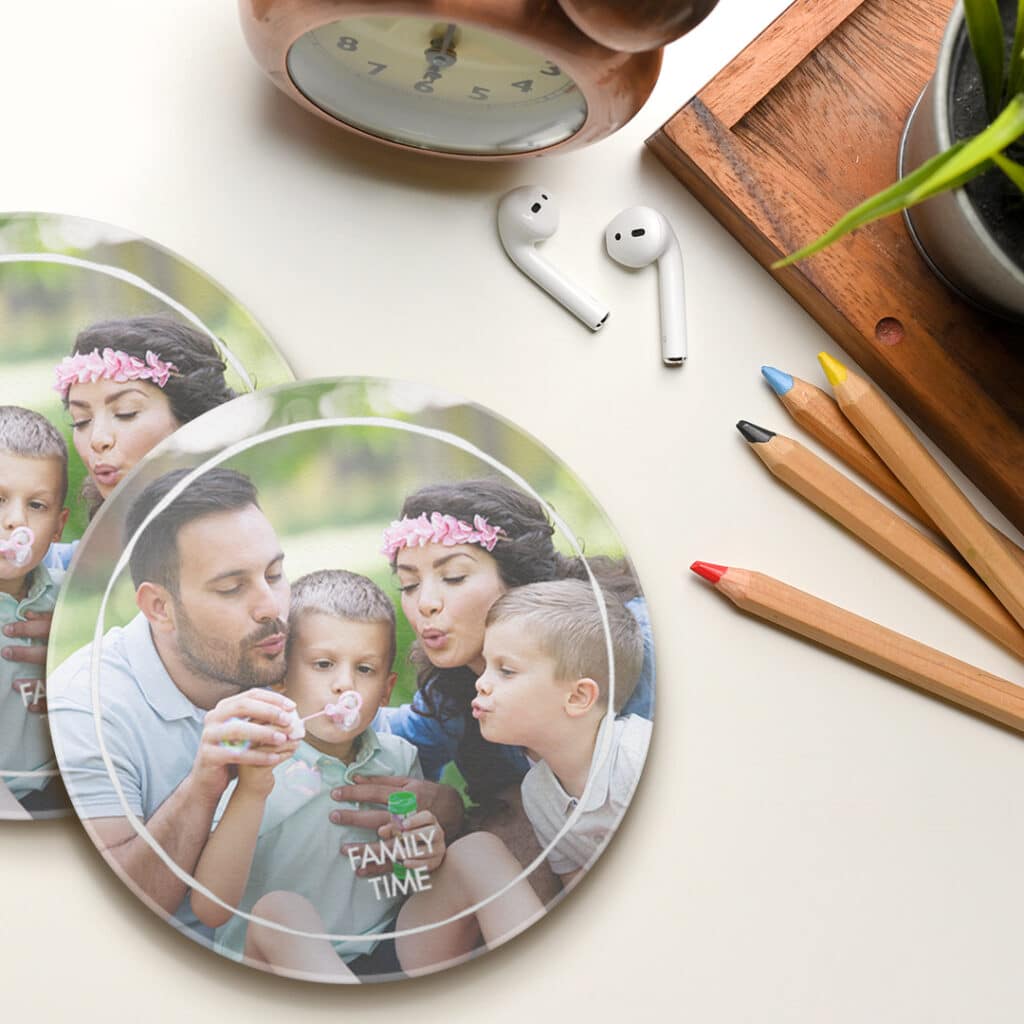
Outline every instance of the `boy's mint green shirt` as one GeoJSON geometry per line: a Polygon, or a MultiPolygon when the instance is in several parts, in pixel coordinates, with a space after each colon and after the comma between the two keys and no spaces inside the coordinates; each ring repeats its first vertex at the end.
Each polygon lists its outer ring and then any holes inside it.
{"type": "MultiPolygon", "coordinates": [[[[393,775],[422,778],[416,748],[401,738],[367,729],[358,738],[353,760],[346,764],[302,742],[293,757],[274,768],[275,786],[266,802],[248,882],[238,909],[250,914],[257,899],[273,891],[290,891],[306,897],[321,914],[327,935],[369,936],[388,929],[405,896],[385,897],[382,884],[355,875],[348,856],[339,849],[343,844],[377,842],[375,830],[333,825],[328,818],[331,811],[359,806],[331,799],[331,788],[350,783],[355,775],[372,776],[393,775]]],[[[239,960],[243,955],[248,919],[235,915],[215,933],[215,949],[239,960]]],[[[336,952],[345,961],[373,951],[377,940],[333,941],[336,952]]],[[[233,782],[222,798],[214,818],[214,828],[222,816],[235,787],[233,782]]]]}
{"type": "MultiPolygon", "coordinates": [[[[26,710],[36,695],[43,696],[42,681],[45,677],[44,666],[0,659],[0,779],[18,800],[46,786],[56,774],[56,764],[50,739],[47,716],[26,710]],[[15,681],[19,681],[19,690],[14,689],[15,681]]],[[[0,591],[0,628],[15,621],[25,621],[27,612],[49,612],[53,610],[64,572],[39,565],[30,573],[28,593],[20,601],[0,591]]],[[[0,637],[0,646],[19,646],[40,643],[23,639],[0,637]]]]}

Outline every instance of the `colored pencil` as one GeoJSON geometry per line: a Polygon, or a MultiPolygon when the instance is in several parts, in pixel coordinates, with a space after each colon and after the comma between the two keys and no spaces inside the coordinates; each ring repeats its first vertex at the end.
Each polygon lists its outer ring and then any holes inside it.
{"type": "Polygon", "coordinates": [[[1024,631],[979,579],[959,560],[855,483],[794,439],[771,432],[746,421],[740,421],[736,426],[757,455],[773,475],[899,568],[917,582],[1019,657],[1024,658],[1024,631]]]}
{"type": "Polygon", "coordinates": [[[1024,689],[903,635],[765,575],[751,571],[699,561],[692,564],[690,569],[715,585],[715,589],[745,611],[903,681],[1024,733],[1024,689]]]}
{"type": "Polygon", "coordinates": [[[1024,632],[985,586],[963,563],[847,477],[794,439],[770,431],[741,420],[736,426],[754,452],[774,476],[906,573],[913,579],[1019,657],[1024,658],[1024,632]]]}
{"type": "Polygon", "coordinates": [[[947,538],[968,562],[1019,624],[1024,625],[1024,565],[1011,553],[1001,537],[980,514],[948,475],[892,409],[875,387],[823,351],[819,358],[843,413],[921,505],[947,538]]]}
{"type": "MultiPolygon", "coordinates": [[[[941,537],[943,533],[940,528],[848,421],[833,398],[815,385],[770,366],[761,366],[762,374],[793,419],[821,444],[920,523],[941,537]]],[[[1000,535],[1024,564],[1024,549],[1000,531],[1000,535]]]]}
{"type": "Polygon", "coordinates": [[[941,536],[941,531],[930,519],[925,511],[846,419],[834,399],[821,389],[806,381],[769,366],[761,366],[762,374],[793,419],[820,443],[919,522],[941,536]]]}

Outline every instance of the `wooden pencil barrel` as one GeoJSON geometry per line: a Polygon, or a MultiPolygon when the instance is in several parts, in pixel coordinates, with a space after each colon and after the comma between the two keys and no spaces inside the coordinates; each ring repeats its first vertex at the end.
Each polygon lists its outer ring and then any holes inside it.
{"type": "Polygon", "coordinates": [[[1024,733],[1024,688],[952,657],[901,634],[760,573],[730,568],[716,586],[739,607],[755,615],[935,695],[1024,733]]]}
{"type": "Polygon", "coordinates": [[[1011,616],[985,586],[955,558],[848,478],[793,439],[777,434],[770,442],[751,445],[756,453],[775,476],[851,532],[1017,656],[1024,659],[1024,633],[1011,616]]]}
{"type": "MultiPolygon", "coordinates": [[[[835,400],[821,389],[806,381],[794,377],[794,385],[780,400],[795,421],[820,443],[922,525],[931,530],[939,537],[944,537],[943,531],[867,443],[844,415],[835,400]]],[[[1024,549],[993,526],[1016,559],[1024,565],[1024,549]]]]}
{"type": "Polygon", "coordinates": [[[941,536],[941,532],[925,511],[846,419],[834,400],[822,390],[805,381],[795,381],[794,386],[781,400],[795,421],[820,443],[839,457],[851,468],[923,525],[941,536]]]}
{"type": "Polygon", "coordinates": [[[849,373],[835,388],[836,397],[844,413],[865,439],[939,526],[946,537],[971,565],[1017,622],[1024,627],[1024,567],[1009,551],[1003,541],[875,389],[863,378],[849,373]]]}

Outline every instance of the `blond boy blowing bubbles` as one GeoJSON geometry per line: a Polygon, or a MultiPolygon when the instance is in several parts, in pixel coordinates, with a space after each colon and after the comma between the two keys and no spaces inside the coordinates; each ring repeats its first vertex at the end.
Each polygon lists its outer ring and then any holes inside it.
{"type": "Polygon", "coordinates": [[[347,731],[324,715],[307,722],[305,738],[291,745],[291,758],[273,768],[241,766],[215,817],[215,827],[196,868],[195,879],[228,907],[194,890],[191,904],[202,923],[218,928],[214,939],[219,950],[280,973],[345,982],[359,976],[428,971],[467,955],[483,941],[495,943],[519,931],[543,909],[525,879],[480,910],[439,928],[382,942],[374,934],[429,925],[458,915],[520,875],[520,866],[499,840],[489,834],[471,834],[446,849],[443,830],[432,813],[420,810],[399,828],[387,824],[377,832],[351,827],[342,844],[361,844],[340,853],[337,828],[328,824],[331,787],[350,783],[353,776],[396,775],[422,777],[415,747],[397,736],[375,733],[370,724],[379,708],[387,705],[394,685],[395,613],[391,600],[368,578],[341,570],[312,573],[293,585],[285,691],[296,703],[299,718],[316,714],[351,689],[363,698],[358,723],[347,731]],[[371,857],[377,836],[398,852],[415,884],[398,886],[388,877],[368,877],[359,849],[371,857]],[[235,907],[260,920],[251,922],[232,913],[235,907]],[[331,941],[325,934],[366,937],[331,941]]]}
{"type": "MultiPolygon", "coordinates": [[[[0,627],[26,619],[29,614],[52,612],[63,573],[41,565],[51,543],[59,541],[69,514],[64,507],[67,493],[67,447],[61,435],[45,417],[18,406],[0,406],[0,539],[7,544],[18,527],[29,527],[33,535],[29,556],[22,564],[0,555],[0,627]]],[[[44,666],[3,660],[0,664],[0,818],[27,815],[19,803],[45,787],[55,775],[55,766],[45,715],[44,666]]],[[[6,641],[10,646],[30,642],[15,639],[6,641]]]]}
{"type": "Polygon", "coordinates": [[[489,611],[484,644],[485,671],[476,681],[477,695],[472,706],[485,740],[525,747],[534,764],[522,782],[523,805],[553,871],[570,885],[603,848],[629,803],[644,763],[651,732],[651,722],[636,715],[615,719],[609,712],[625,705],[639,677],[643,659],[643,638],[636,620],[616,597],[604,595],[607,629],[591,584],[580,580],[561,580],[518,587],[500,598],[489,611]],[[608,655],[609,638],[614,662],[614,695],[612,700],[608,655]],[[582,808],[570,831],[556,839],[581,803],[582,808]]]}

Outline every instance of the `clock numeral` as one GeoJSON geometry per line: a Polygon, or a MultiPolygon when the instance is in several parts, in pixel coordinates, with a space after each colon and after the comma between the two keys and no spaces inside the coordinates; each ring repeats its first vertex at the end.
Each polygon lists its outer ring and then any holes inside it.
{"type": "Polygon", "coordinates": [[[533,84],[533,79],[528,79],[510,83],[514,87],[520,89],[521,92],[526,93],[531,92],[533,84]]]}
{"type": "Polygon", "coordinates": [[[549,60],[545,62],[545,67],[539,70],[541,74],[552,76],[557,76],[561,74],[560,67],[549,60]]]}
{"type": "Polygon", "coordinates": [[[434,89],[433,85],[429,82],[425,81],[419,81],[414,84],[414,89],[421,93],[432,93],[434,89]]]}
{"type": "Polygon", "coordinates": [[[336,46],[342,50],[352,52],[358,50],[359,41],[356,38],[348,36],[343,36],[338,39],[336,46]]]}
{"type": "Polygon", "coordinates": [[[366,62],[373,68],[369,73],[371,77],[380,73],[388,67],[388,65],[370,61],[366,62]]]}
{"type": "Polygon", "coordinates": [[[477,85],[473,87],[471,93],[467,95],[472,99],[481,100],[486,100],[491,89],[477,85]]]}

